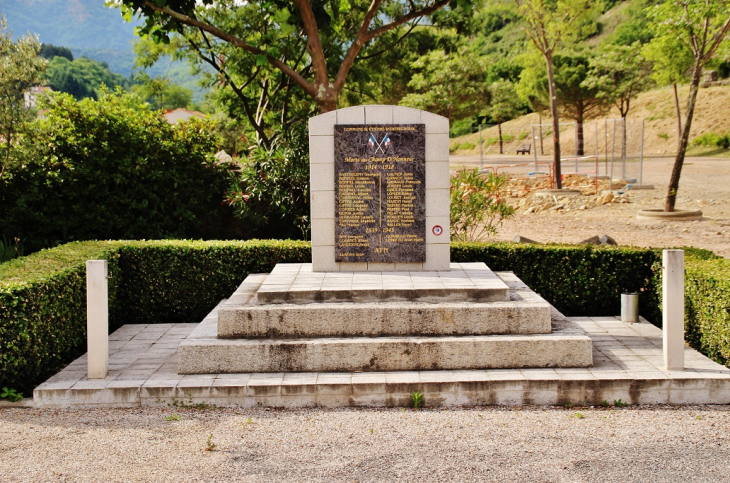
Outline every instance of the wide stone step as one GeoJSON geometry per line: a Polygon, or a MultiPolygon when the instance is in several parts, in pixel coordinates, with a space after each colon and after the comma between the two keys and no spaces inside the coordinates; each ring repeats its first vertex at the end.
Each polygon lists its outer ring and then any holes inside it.
{"type": "Polygon", "coordinates": [[[186,374],[265,372],[309,372],[439,370],[506,368],[587,367],[592,364],[592,348],[590,338],[584,335],[566,335],[559,332],[545,335],[517,335],[436,337],[330,338],[283,340],[263,339],[255,340],[247,339],[187,338],[179,347],[179,373],[186,374]]]}
{"type": "Polygon", "coordinates": [[[508,334],[532,334],[549,333],[551,329],[551,305],[519,281],[513,274],[503,273],[498,280],[511,289],[509,301],[483,302],[375,302],[367,303],[345,302],[325,302],[305,304],[274,304],[264,303],[260,300],[261,292],[268,277],[264,274],[251,274],[228,301],[219,307],[217,334],[219,338],[292,338],[471,335],[508,334]]]}

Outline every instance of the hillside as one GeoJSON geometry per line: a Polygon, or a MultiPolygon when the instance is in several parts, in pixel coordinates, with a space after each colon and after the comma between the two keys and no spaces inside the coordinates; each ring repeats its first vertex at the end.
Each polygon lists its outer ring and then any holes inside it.
{"type": "MultiPolygon", "coordinates": [[[[675,153],[678,140],[677,125],[672,88],[666,87],[642,93],[632,104],[627,123],[627,154],[634,157],[640,150],[640,141],[641,120],[644,119],[644,155],[665,155],[675,153]]],[[[730,120],[725,114],[730,111],[730,86],[717,86],[700,89],[691,131],[690,141],[700,135],[710,132],[719,134],[730,133],[730,120]]],[[[607,142],[610,153],[613,133],[613,124],[604,120],[619,117],[618,112],[614,109],[605,116],[587,121],[584,126],[585,155],[596,154],[596,126],[598,126],[598,154],[605,154],[607,142]]],[[[504,153],[515,155],[515,149],[521,144],[530,142],[531,124],[538,124],[538,115],[533,113],[517,118],[502,125],[503,135],[515,137],[505,145],[504,153]]],[[[452,155],[479,155],[479,133],[474,133],[451,139],[452,155]],[[453,149],[466,143],[476,145],[469,149],[453,149]]],[[[561,131],[561,150],[564,156],[572,156],[575,152],[575,135],[573,126],[562,126],[561,131]]],[[[498,155],[498,145],[494,141],[498,136],[496,126],[482,131],[484,153],[490,155],[498,155]]],[[[545,154],[550,154],[552,139],[549,126],[543,126],[543,145],[545,154]]],[[[683,110],[686,102],[688,87],[683,85],[679,90],[680,104],[683,110]]],[[[719,149],[693,148],[691,153],[697,154],[718,153],[719,149]]],[[[545,125],[551,123],[551,118],[543,117],[541,122],[545,125]]],[[[619,148],[618,137],[621,128],[617,126],[617,152],[619,148]]],[[[561,119],[561,123],[570,123],[570,119],[561,119]]],[[[539,146],[539,136],[535,143],[539,146]]]]}
{"type": "MultiPolygon", "coordinates": [[[[134,29],[140,22],[134,18],[131,23],[123,21],[119,9],[104,7],[104,0],[0,0],[0,11],[6,15],[9,27],[16,37],[29,32],[38,34],[41,42],[70,48],[75,58],[86,57],[101,62],[106,62],[111,71],[129,78],[133,72],[135,56],[132,50],[132,44],[137,38],[134,34],[134,29]]],[[[185,62],[164,59],[146,71],[152,77],[167,76],[173,83],[193,90],[193,102],[200,102],[207,91],[198,85],[197,78],[191,74],[190,69],[185,62]]]]}

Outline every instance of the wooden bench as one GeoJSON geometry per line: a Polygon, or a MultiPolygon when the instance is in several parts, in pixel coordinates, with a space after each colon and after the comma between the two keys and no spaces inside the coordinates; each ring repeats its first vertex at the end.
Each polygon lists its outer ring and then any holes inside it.
{"type": "Polygon", "coordinates": [[[518,147],[516,151],[516,154],[527,154],[529,155],[531,151],[531,144],[529,143],[525,143],[518,147]]]}

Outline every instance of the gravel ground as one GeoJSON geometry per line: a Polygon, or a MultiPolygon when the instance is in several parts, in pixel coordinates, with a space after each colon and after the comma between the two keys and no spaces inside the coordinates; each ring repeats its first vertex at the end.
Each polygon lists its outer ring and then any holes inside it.
{"type": "Polygon", "coordinates": [[[673,481],[730,481],[730,406],[694,407],[582,408],[479,408],[436,410],[373,409],[299,410],[166,408],[71,410],[0,409],[0,481],[343,481],[673,481]]]}

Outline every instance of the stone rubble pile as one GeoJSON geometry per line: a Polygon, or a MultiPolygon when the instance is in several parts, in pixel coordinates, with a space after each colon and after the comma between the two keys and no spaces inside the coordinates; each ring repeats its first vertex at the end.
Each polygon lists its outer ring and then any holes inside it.
{"type": "Polygon", "coordinates": [[[526,214],[553,211],[559,211],[563,212],[585,210],[615,203],[631,203],[629,194],[618,190],[626,186],[626,181],[615,178],[609,187],[609,179],[598,179],[598,190],[596,194],[596,179],[580,175],[573,175],[569,174],[564,176],[563,189],[579,190],[581,194],[569,195],[542,195],[536,192],[552,188],[550,178],[514,178],[509,180],[504,188],[508,203],[520,214],[526,214]]]}

